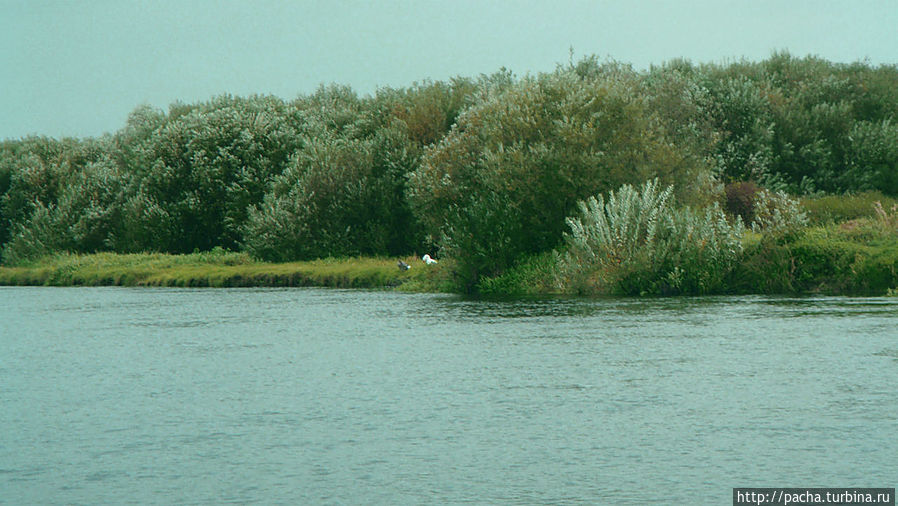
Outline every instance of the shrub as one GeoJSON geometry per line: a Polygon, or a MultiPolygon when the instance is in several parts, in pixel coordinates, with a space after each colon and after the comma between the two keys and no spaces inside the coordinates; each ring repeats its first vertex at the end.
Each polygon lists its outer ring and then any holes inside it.
{"type": "MultiPolygon", "coordinates": [[[[172,252],[185,253],[220,246],[233,249],[239,245],[241,227],[245,224],[249,207],[260,202],[272,178],[283,171],[291,156],[300,145],[301,136],[296,127],[295,110],[278,98],[258,96],[247,98],[221,96],[207,102],[189,106],[174,104],[166,117],[141,107],[132,114],[128,127],[118,138],[122,162],[136,183],[130,194],[139,193],[162,212],[176,232],[162,248],[172,252]]],[[[141,227],[141,223],[129,223],[129,226],[141,227]]]]}
{"type": "Polygon", "coordinates": [[[768,98],[770,91],[768,84],[743,74],[734,76],[712,76],[707,82],[711,98],[710,114],[722,138],[717,147],[716,157],[717,170],[725,181],[756,180],[766,184],[770,179],[775,178],[774,169],[776,155],[774,143],[775,133],[771,104],[768,98]]]}
{"type": "Polygon", "coordinates": [[[557,291],[557,255],[553,252],[546,252],[527,257],[520,261],[507,271],[499,276],[491,278],[484,278],[478,283],[477,292],[484,295],[528,295],[549,294],[557,291]]]}
{"type": "Polygon", "coordinates": [[[740,263],[727,281],[735,291],[746,293],[823,293],[838,294],[861,293],[882,295],[891,287],[898,286],[898,249],[895,242],[895,232],[884,233],[873,220],[861,220],[849,229],[835,225],[805,229],[801,232],[785,236],[765,235],[761,241],[746,250],[740,263]]]}
{"type": "Polygon", "coordinates": [[[10,265],[22,264],[57,252],[70,250],[72,245],[64,233],[66,229],[59,224],[59,214],[55,205],[46,206],[38,200],[34,205],[33,210],[28,219],[16,226],[9,242],[5,244],[2,255],[4,263],[10,265]]]}
{"type": "Polygon", "coordinates": [[[727,277],[726,284],[731,292],[742,293],[752,293],[775,294],[794,293],[797,289],[794,282],[795,264],[790,245],[780,237],[764,235],[760,239],[746,246],[741,255],[740,260],[734,267],[727,277]]]}
{"type": "Polygon", "coordinates": [[[744,229],[740,218],[731,224],[716,204],[702,211],[687,208],[676,210],[669,205],[671,187],[659,192],[656,181],[649,181],[638,191],[628,184],[609,194],[607,201],[600,196],[580,203],[580,216],[566,220],[572,232],[566,236],[566,251],[559,258],[559,285],[563,291],[638,294],[709,293],[723,290],[725,277],[735,265],[741,252],[744,229]]]}
{"type": "Polygon", "coordinates": [[[850,144],[846,157],[848,169],[844,174],[845,186],[862,190],[876,189],[891,195],[898,195],[898,124],[893,124],[889,118],[880,122],[861,121],[854,125],[848,137],[850,144]]]}
{"type": "MultiPolygon", "coordinates": [[[[61,141],[39,137],[30,137],[16,143],[4,143],[0,152],[0,173],[6,173],[2,178],[6,190],[0,198],[0,243],[14,240],[15,234],[28,233],[21,227],[27,227],[30,222],[44,229],[35,232],[36,236],[46,237],[47,218],[52,214],[73,173],[77,174],[86,164],[93,161],[99,156],[100,146],[97,142],[82,142],[69,139],[61,141]],[[31,219],[38,211],[42,216],[31,219]]],[[[63,235],[65,231],[55,231],[55,235],[63,235]]]]}
{"type": "Polygon", "coordinates": [[[762,190],[757,195],[754,211],[754,217],[751,223],[752,230],[756,232],[762,231],[773,234],[784,234],[797,231],[798,229],[807,225],[807,217],[797,200],[791,198],[783,192],[772,192],[768,190],[762,190]]]}
{"type": "Polygon", "coordinates": [[[755,183],[750,182],[737,182],[726,185],[724,189],[725,199],[725,209],[730,215],[741,217],[743,223],[752,223],[755,212],[755,201],[758,194],[761,190],[755,183]]]}
{"type": "Polygon", "coordinates": [[[681,192],[684,196],[693,191],[701,173],[709,172],[702,157],[671,142],[656,116],[628,78],[603,73],[585,78],[570,70],[560,70],[556,73],[525,79],[513,85],[491,89],[478,102],[459,116],[455,127],[441,142],[427,151],[420,168],[410,175],[409,197],[411,205],[424,222],[427,239],[443,249],[443,256],[455,256],[466,286],[474,286],[480,277],[497,276],[515,264],[519,258],[552,250],[563,240],[565,218],[576,211],[578,201],[627,183],[637,183],[653,177],[667,182],[682,181],[681,192]]]}
{"type": "Polygon", "coordinates": [[[727,289],[725,278],[735,266],[741,254],[744,229],[741,219],[737,218],[735,222],[730,223],[720,208],[715,204],[702,211],[688,208],[675,211],[665,223],[655,249],[655,267],[659,280],[640,290],[658,293],[679,293],[700,294],[720,292],[727,289]]]}
{"type": "Polygon", "coordinates": [[[659,191],[657,179],[645,183],[640,191],[629,185],[624,185],[617,191],[610,192],[606,201],[601,194],[578,203],[579,216],[565,220],[572,231],[566,237],[566,251],[560,269],[568,279],[563,283],[578,285],[588,281],[584,274],[609,268],[628,267],[651,253],[657,229],[663,215],[671,213],[668,205],[672,192],[672,187],[659,191]]]}
{"type": "Polygon", "coordinates": [[[326,133],[304,140],[305,147],[292,159],[284,173],[275,178],[262,203],[251,208],[243,230],[245,248],[256,257],[268,260],[284,261],[335,256],[403,254],[413,250],[419,237],[417,225],[404,199],[405,175],[417,162],[416,152],[407,148],[407,139],[400,130],[382,128],[372,138],[356,139],[326,133]]]}

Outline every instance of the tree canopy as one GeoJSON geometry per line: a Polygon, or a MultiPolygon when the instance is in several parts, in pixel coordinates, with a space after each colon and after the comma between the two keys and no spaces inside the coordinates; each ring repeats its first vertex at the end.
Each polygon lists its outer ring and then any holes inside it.
{"type": "Polygon", "coordinates": [[[453,257],[465,283],[503,272],[522,257],[551,250],[562,243],[566,218],[576,212],[577,202],[606,191],[657,177],[662,184],[676,183],[676,201],[694,204],[711,201],[724,183],[751,181],[770,190],[802,194],[878,191],[898,195],[898,67],[845,64],[777,52],[765,61],[702,65],[679,59],[639,72],[622,63],[588,58],[536,75],[517,77],[504,69],[492,75],[421,83],[361,96],[346,86],[330,85],[291,101],[271,96],[221,96],[196,104],[173,103],[166,111],[143,105],[136,108],[120,131],[100,138],[72,139],[33,137],[0,142],[0,243],[3,263],[20,262],[55,252],[150,251],[181,253],[221,248],[247,251],[260,258],[280,261],[344,255],[394,255],[429,252],[453,257]]]}

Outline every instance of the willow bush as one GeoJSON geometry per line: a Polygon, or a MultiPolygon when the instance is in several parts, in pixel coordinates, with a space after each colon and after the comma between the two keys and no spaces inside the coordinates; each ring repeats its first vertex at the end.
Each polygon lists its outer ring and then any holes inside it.
{"type": "Polygon", "coordinates": [[[29,137],[17,143],[5,142],[0,149],[0,179],[4,180],[5,191],[0,197],[0,238],[2,249],[0,256],[4,263],[20,261],[27,257],[67,249],[72,246],[70,227],[74,222],[68,217],[81,211],[68,204],[80,189],[78,184],[87,180],[81,175],[86,167],[107,158],[106,152],[111,148],[108,139],[89,139],[81,141],[74,139],[57,140],[41,137],[29,137]]]}
{"type": "Polygon", "coordinates": [[[373,137],[365,139],[348,139],[335,134],[324,133],[304,141],[305,148],[295,155],[284,172],[276,177],[261,204],[251,207],[248,220],[243,229],[244,247],[255,256],[267,260],[285,261],[333,256],[403,254],[413,250],[419,236],[416,223],[404,200],[405,175],[417,161],[415,150],[409,148],[407,136],[399,129],[380,129],[373,137]]]}
{"type": "Polygon", "coordinates": [[[638,92],[638,79],[616,70],[599,68],[583,77],[574,69],[561,69],[554,73],[525,78],[512,85],[489,88],[478,102],[460,115],[454,128],[436,145],[426,151],[420,167],[410,175],[408,198],[412,207],[424,225],[427,240],[458,261],[458,272],[464,285],[471,287],[482,277],[498,276],[522,257],[552,250],[560,243],[564,230],[564,218],[576,210],[577,201],[630,182],[634,184],[655,176],[666,182],[681,181],[684,195],[707,169],[703,157],[672,142],[659,118],[653,113],[646,98],[638,92]]]}
{"type": "MultiPolygon", "coordinates": [[[[588,57],[550,72],[518,78],[505,69],[490,75],[422,83],[361,96],[347,86],[329,85],[290,101],[268,96],[237,97],[226,95],[193,104],[176,103],[164,110],[145,105],[136,108],[120,131],[94,139],[52,139],[38,136],[0,142],[0,245],[5,263],[54,250],[187,253],[222,248],[248,251],[263,258],[293,259],[340,254],[408,255],[425,250],[453,260],[453,270],[466,290],[524,264],[544,266],[545,255],[564,244],[565,218],[577,214],[579,200],[657,177],[661,185],[676,183],[671,202],[700,209],[720,197],[723,185],[750,180],[774,193],[822,197],[808,211],[813,221],[845,219],[854,207],[826,201],[827,195],[863,194],[889,198],[898,195],[898,66],[836,63],[780,52],[763,61],[698,65],[680,59],[640,72],[625,64],[588,57]]],[[[743,222],[750,226],[755,217],[742,205],[743,222]]],[[[687,290],[710,290],[709,280],[687,290]]],[[[713,219],[696,210],[697,223],[713,219]]],[[[776,204],[767,213],[776,222],[776,204]]],[[[866,206],[859,218],[873,212],[866,206]]]]}
{"type": "Polygon", "coordinates": [[[659,191],[657,180],[647,181],[639,191],[630,185],[624,185],[618,190],[609,192],[607,202],[602,195],[594,196],[578,203],[579,216],[567,218],[566,222],[571,231],[566,237],[566,252],[563,265],[565,271],[577,277],[582,277],[581,273],[591,271],[598,267],[619,266],[637,261],[651,253],[650,249],[655,243],[656,234],[664,216],[670,214],[669,202],[672,192],[671,186],[659,191]]]}
{"type": "MultiPolygon", "coordinates": [[[[173,229],[168,244],[159,244],[156,249],[176,253],[187,253],[197,250],[209,250],[216,246],[234,249],[239,246],[241,228],[246,220],[249,206],[260,202],[272,178],[283,171],[288,159],[300,145],[303,120],[295,108],[274,97],[254,96],[247,99],[224,96],[192,106],[174,105],[163,121],[153,115],[143,114],[134,118],[135,129],[128,148],[131,157],[129,170],[136,176],[132,194],[141,193],[164,211],[173,229]]],[[[139,222],[132,225],[143,228],[139,222]]]]}
{"type": "Polygon", "coordinates": [[[565,235],[565,248],[558,256],[558,287],[561,291],[583,293],[661,294],[682,293],[709,293],[725,290],[725,277],[736,264],[742,249],[743,225],[739,217],[731,224],[716,203],[702,211],[689,208],[675,209],[671,203],[672,186],[661,190],[657,180],[645,182],[639,190],[629,184],[609,193],[606,200],[601,194],[579,203],[579,215],[566,219],[571,232],[565,235]]]}
{"type": "Polygon", "coordinates": [[[807,214],[798,201],[790,197],[783,191],[773,192],[766,190],[762,190],[757,193],[754,205],[751,227],[753,231],[758,232],[762,231],[770,234],[779,235],[795,232],[804,227],[808,224],[807,214]]]}

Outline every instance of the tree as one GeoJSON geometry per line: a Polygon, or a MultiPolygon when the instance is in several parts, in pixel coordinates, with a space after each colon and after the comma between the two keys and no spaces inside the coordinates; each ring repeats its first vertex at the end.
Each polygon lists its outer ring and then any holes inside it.
{"type": "Polygon", "coordinates": [[[460,115],[454,128],[441,142],[427,151],[420,168],[411,175],[409,193],[411,204],[425,226],[428,240],[458,260],[460,274],[465,285],[473,286],[479,277],[499,274],[524,255],[547,251],[558,245],[564,231],[564,221],[581,199],[630,182],[636,182],[657,176],[664,181],[683,180],[684,193],[695,186],[690,184],[705,168],[701,159],[687,150],[680,149],[669,140],[663,126],[631,82],[619,80],[617,74],[583,78],[571,69],[560,69],[554,73],[524,79],[514,85],[486,91],[479,102],[460,115]]]}

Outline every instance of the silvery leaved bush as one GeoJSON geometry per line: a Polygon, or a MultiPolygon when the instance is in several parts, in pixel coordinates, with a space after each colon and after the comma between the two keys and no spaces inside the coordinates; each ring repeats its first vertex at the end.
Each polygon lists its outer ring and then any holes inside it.
{"type": "Polygon", "coordinates": [[[722,289],[724,278],[735,265],[742,251],[743,224],[740,218],[731,224],[717,204],[704,210],[674,209],[671,204],[672,187],[660,191],[657,180],[647,181],[639,190],[627,184],[615,192],[610,192],[607,199],[600,195],[581,202],[579,216],[568,218],[567,223],[571,231],[565,237],[565,252],[558,255],[558,287],[564,291],[585,292],[652,293],[708,293],[722,289]]]}
{"type": "Polygon", "coordinates": [[[640,255],[649,251],[648,245],[653,243],[659,222],[665,214],[670,212],[668,204],[674,189],[670,186],[659,191],[659,182],[655,179],[644,183],[639,191],[631,185],[624,185],[618,190],[609,192],[607,200],[601,195],[591,197],[578,203],[579,216],[567,218],[566,222],[572,232],[565,235],[566,251],[560,260],[562,277],[561,284],[583,284],[585,275],[610,266],[621,266],[631,263],[640,255]]]}
{"type": "Polygon", "coordinates": [[[807,215],[797,200],[791,198],[782,191],[774,192],[763,190],[757,193],[754,210],[754,217],[750,227],[756,232],[764,232],[778,234],[791,232],[807,225],[808,221],[807,215]]]}

